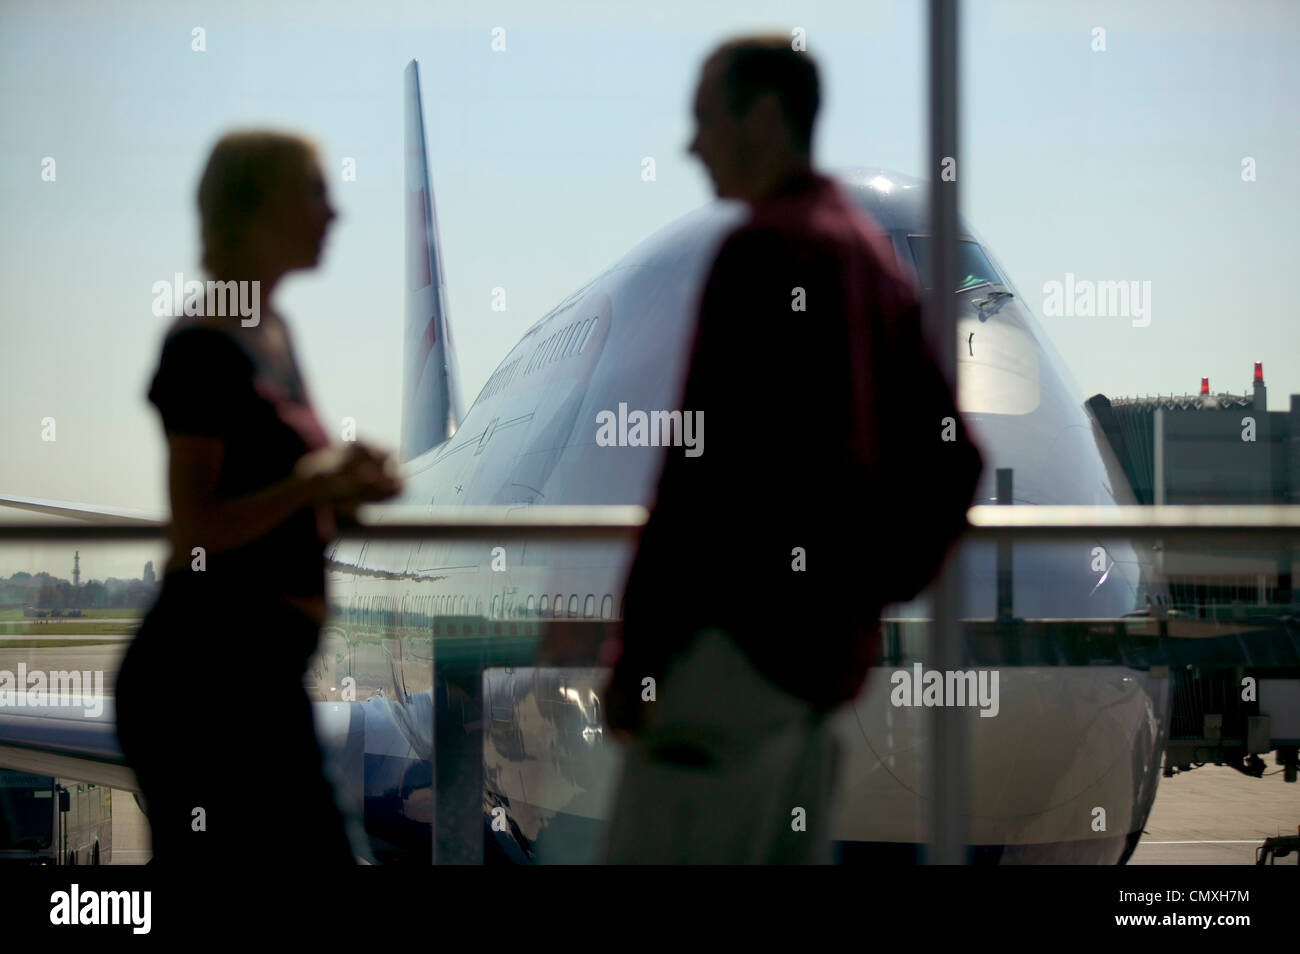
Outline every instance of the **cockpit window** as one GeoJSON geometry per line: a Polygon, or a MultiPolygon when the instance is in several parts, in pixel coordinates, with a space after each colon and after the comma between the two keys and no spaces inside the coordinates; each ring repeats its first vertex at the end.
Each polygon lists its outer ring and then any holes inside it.
{"type": "MultiPolygon", "coordinates": [[[[1003,280],[993,267],[976,241],[958,241],[958,282],[955,290],[959,291],[985,283],[1002,284],[1003,280]]],[[[924,289],[932,289],[931,270],[931,237],[927,235],[908,235],[907,241],[917,268],[919,282],[924,289]]]]}

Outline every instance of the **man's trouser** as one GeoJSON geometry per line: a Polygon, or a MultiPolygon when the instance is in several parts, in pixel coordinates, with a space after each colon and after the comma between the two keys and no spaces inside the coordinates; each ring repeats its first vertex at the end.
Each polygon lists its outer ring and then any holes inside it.
{"type": "Polygon", "coordinates": [[[698,633],[686,652],[668,668],[649,707],[644,729],[629,746],[621,782],[614,798],[605,860],[611,863],[689,864],[830,863],[832,799],[837,765],[837,746],[826,714],[774,685],[758,671],[733,639],[717,629],[698,633]]]}

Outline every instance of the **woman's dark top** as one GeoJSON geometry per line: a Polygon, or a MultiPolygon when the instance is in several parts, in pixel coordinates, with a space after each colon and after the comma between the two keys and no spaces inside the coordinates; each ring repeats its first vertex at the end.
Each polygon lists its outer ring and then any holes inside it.
{"type": "MultiPolygon", "coordinates": [[[[252,493],[288,477],[302,454],[328,445],[328,439],[311,404],[290,346],[286,364],[278,369],[250,338],[255,332],[235,324],[225,327],[183,318],[169,332],[147,397],[158,409],[167,433],[221,438],[226,445],[214,494],[221,500],[252,493]]],[[[334,534],[333,514],[326,508],[305,507],[261,537],[233,550],[206,553],[206,581],[230,592],[314,597],[325,593],[324,547],[334,534]]],[[[181,541],[182,545],[202,545],[202,541],[181,541]]]]}
{"type": "MultiPolygon", "coordinates": [[[[324,594],[324,546],[334,533],[331,510],[306,506],[266,534],[234,550],[207,553],[205,573],[186,565],[166,573],[159,596],[125,654],[116,681],[116,728],[122,751],[148,804],[154,856],[160,863],[238,864],[237,850],[264,819],[266,806],[243,787],[228,784],[232,765],[254,778],[272,777],[295,795],[295,815],[312,830],[306,863],[352,863],[353,855],[343,820],[326,777],[303,676],[320,634],[316,620],[283,598],[324,594]],[[158,699],[196,686],[205,689],[212,704],[187,706],[180,718],[160,717],[158,699]],[[228,674],[255,670],[259,698],[254,706],[220,692],[228,674]],[[192,829],[194,793],[201,791],[209,827],[200,833],[192,829]]],[[[215,487],[218,499],[239,498],[289,476],[301,454],[326,446],[328,440],[310,404],[290,346],[277,357],[255,330],[182,319],[168,333],[148,397],[158,407],[167,433],[220,438],[225,444],[215,487]]],[[[202,546],[202,541],[176,540],[178,547],[202,546]]]]}

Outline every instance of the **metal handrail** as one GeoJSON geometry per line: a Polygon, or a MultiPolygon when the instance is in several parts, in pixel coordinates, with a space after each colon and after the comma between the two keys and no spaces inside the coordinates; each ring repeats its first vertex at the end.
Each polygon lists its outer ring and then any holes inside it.
{"type": "MultiPolygon", "coordinates": [[[[969,508],[967,537],[980,541],[1010,538],[1038,541],[1101,536],[1155,539],[1235,535],[1248,538],[1300,539],[1300,505],[1094,506],[980,505],[969,508]]],[[[644,507],[617,505],[559,505],[555,506],[411,507],[363,507],[361,524],[340,528],[339,538],[370,540],[432,539],[474,539],[621,538],[635,535],[644,525],[648,515],[644,507]]],[[[115,521],[82,524],[47,520],[0,524],[0,540],[161,540],[168,530],[167,522],[115,521]]]]}
{"type": "Polygon", "coordinates": [[[1300,505],[1229,505],[1093,506],[979,505],[968,509],[969,533],[976,539],[1000,539],[1013,538],[1034,540],[1090,537],[1098,535],[1152,539],[1176,539],[1235,536],[1256,540],[1263,538],[1300,539],[1300,505]]]}
{"type": "MultiPolygon", "coordinates": [[[[359,509],[360,524],[339,527],[338,538],[369,540],[436,539],[485,539],[619,538],[637,534],[649,517],[645,508],[633,505],[595,505],[426,507],[369,505],[359,509]]],[[[159,540],[165,538],[170,524],[160,521],[120,520],[81,524],[47,520],[0,524],[0,540],[159,540]]]]}

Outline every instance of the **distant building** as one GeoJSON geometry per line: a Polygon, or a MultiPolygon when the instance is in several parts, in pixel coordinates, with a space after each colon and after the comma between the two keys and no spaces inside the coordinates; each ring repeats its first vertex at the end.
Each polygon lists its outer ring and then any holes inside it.
{"type": "MultiPolygon", "coordinates": [[[[1271,505],[1300,504],[1300,395],[1292,394],[1288,412],[1269,412],[1261,362],[1255,363],[1251,395],[1211,394],[1208,379],[1203,378],[1199,395],[1109,399],[1097,394],[1086,402],[1129,481],[1136,503],[1178,505],[1271,505]]],[[[1267,553],[1261,548],[1233,551],[1207,542],[1202,546],[1170,545],[1163,550],[1164,568],[1170,579],[1172,604],[1205,614],[1207,604],[1292,605],[1297,595],[1293,584],[1300,552],[1283,548],[1267,553]]]]}
{"type": "Polygon", "coordinates": [[[146,584],[153,584],[155,581],[155,573],[153,567],[152,561],[147,561],[144,567],[142,580],[146,584]]]}

